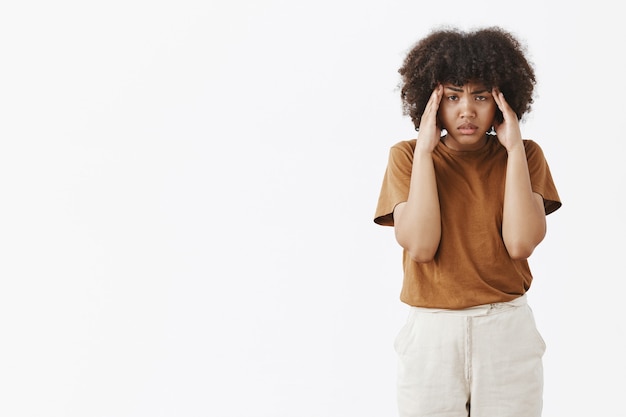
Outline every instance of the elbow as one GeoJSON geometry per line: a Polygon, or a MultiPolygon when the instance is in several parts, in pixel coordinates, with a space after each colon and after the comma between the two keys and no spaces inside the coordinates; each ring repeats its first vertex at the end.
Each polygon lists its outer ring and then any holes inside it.
{"type": "Polygon", "coordinates": [[[439,248],[441,236],[441,232],[439,228],[433,228],[430,230],[412,231],[409,233],[403,232],[402,228],[396,228],[396,239],[411,260],[418,263],[427,263],[433,261],[439,248]]]}
{"type": "Polygon", "coordinates": [[[439,240],[427,242],[422,240],[418,241],[404,239],[400,236],[396,234],[397,241],[411,260],[418,263],[427,263],[433,260],[438,249],[439,244],[439,240]]]}
{"type": "Polygon", "coordinates": [[[433,261],[437,251],[437,247],[432,248],[431,246],[426,248],[419,248],[407,249],[409,256],[414,262],[419,263],[427,263],[433,261]]]}
{"type": "Polygon", "coordinates": [[[533,244],[525,242],[511,242],[505,245],[508,253],[511,259],[516,260],[525,260],[529,258],[538,244],[538,242],[533,244]]]}
{"type": "Polygon", "coordinates": [[[531,233],[510,233],[503,236],[506,249],[511,259],[516,260],[526,260],[531,256],[535,249],[542,241],[546,233],[545,226],[538,229],[531,233]]]}
{"type": "Polygon", "coordinates": [[[515,247],[510,249],[508,247],[507,250],[511,259],[516,260],[524,260],[528,259],[531,255],[534,249],[534,248],[515,247]]]}

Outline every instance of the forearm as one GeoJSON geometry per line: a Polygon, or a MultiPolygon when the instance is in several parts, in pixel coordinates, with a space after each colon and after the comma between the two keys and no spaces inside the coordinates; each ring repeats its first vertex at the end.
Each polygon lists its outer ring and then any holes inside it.
{"type": "Polygon", "coordinates": [[[395,235],[398,242],[410,255],[416,262],[427,262],[433,259],[439,245],[441,234],[441,221],[439,201],[433,161],[431,152],[416,149],[414,156],[409,194],[407,202],[399,205],[394,212],[395,235]]]}
{"type": "Polygon", "coordinates": [[[533,193],[532,189],[524,146],[520,144],[508,153],[503,213],[502,234],[503,239],[510,256],[515,259],[524,259],[529,257],[537,246],[544,238],[546,231],[546,222],[542,199],[537,194],[533,193]]]}

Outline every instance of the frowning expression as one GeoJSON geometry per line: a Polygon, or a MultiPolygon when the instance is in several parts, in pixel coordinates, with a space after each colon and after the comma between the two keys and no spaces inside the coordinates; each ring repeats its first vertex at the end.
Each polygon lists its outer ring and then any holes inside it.
{"type": "Polygon", "coordinates": [[[476,82],[469,82],[461,86],[449,83],[443,84],[443,96],[440,103],[438,114],[440,122],[447,132],[447,136],[444,143],[449,147],[459,150],[473,150],[482,147],[486,141],[486,132],[490,130],[493,124],[497,106],[491,92],[484,84],[476,82]]]}

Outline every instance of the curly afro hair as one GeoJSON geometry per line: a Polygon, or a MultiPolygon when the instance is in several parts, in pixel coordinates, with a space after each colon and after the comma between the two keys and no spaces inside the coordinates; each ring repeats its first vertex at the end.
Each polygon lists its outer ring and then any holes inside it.
{"type": "MultiPolygon", "coordinates": [[[[450,83],[461,86],[470,81],[483,83],[489,90],[494,87],[499,87],[520,121],[524,114],[530,112],[533,101],[533,92],[536,81],[532,65],[525,56],[525,49],[517,39],[507,31],[497,27],[490,27],[467,32],[452,28],[434,30],[426,37],[416,43],[406,56],[399,72],[401,76],[401,94],[403,114],[410,116],[415,127],[418,131],[423,112],[434,88],[440,83],[450,83]]],[[[496,120],[502,122],[502,113],[496,109],[496,120]]]]}

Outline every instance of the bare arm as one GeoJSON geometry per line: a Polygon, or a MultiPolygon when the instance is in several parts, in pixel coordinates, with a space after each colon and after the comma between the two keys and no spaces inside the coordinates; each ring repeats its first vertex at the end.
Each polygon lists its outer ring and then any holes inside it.
{"type": "Polygon", "coordinates": [[[503,213],[502,234],[505,245],[510,256],[514,259],[525,259],[529,257],[537,246],[543,239],[546,233],[546,221],[543,200],[542,196],[532,191],[526,155],[517,117],[507,103],[499,90],[493,90],[494,98],[504,116],[504,122],[495,127],[499,139],[508,152],[503,213]]]}
{"type": "Polygon", "coordinates": [[[409,194],[406,202],[398,204],[394,210],[394,227],[396,239],[401,246],[406,250],[415,262],[428,262],[432,260],[438,248],[441,236],[441,222],[440,209],[432,153],[439,142],[441,131],[437,124],[436,115],[442,95],[442,87],[438,86],[433,92],[421,120],[418,138],[414,154],[409,194]]]}

